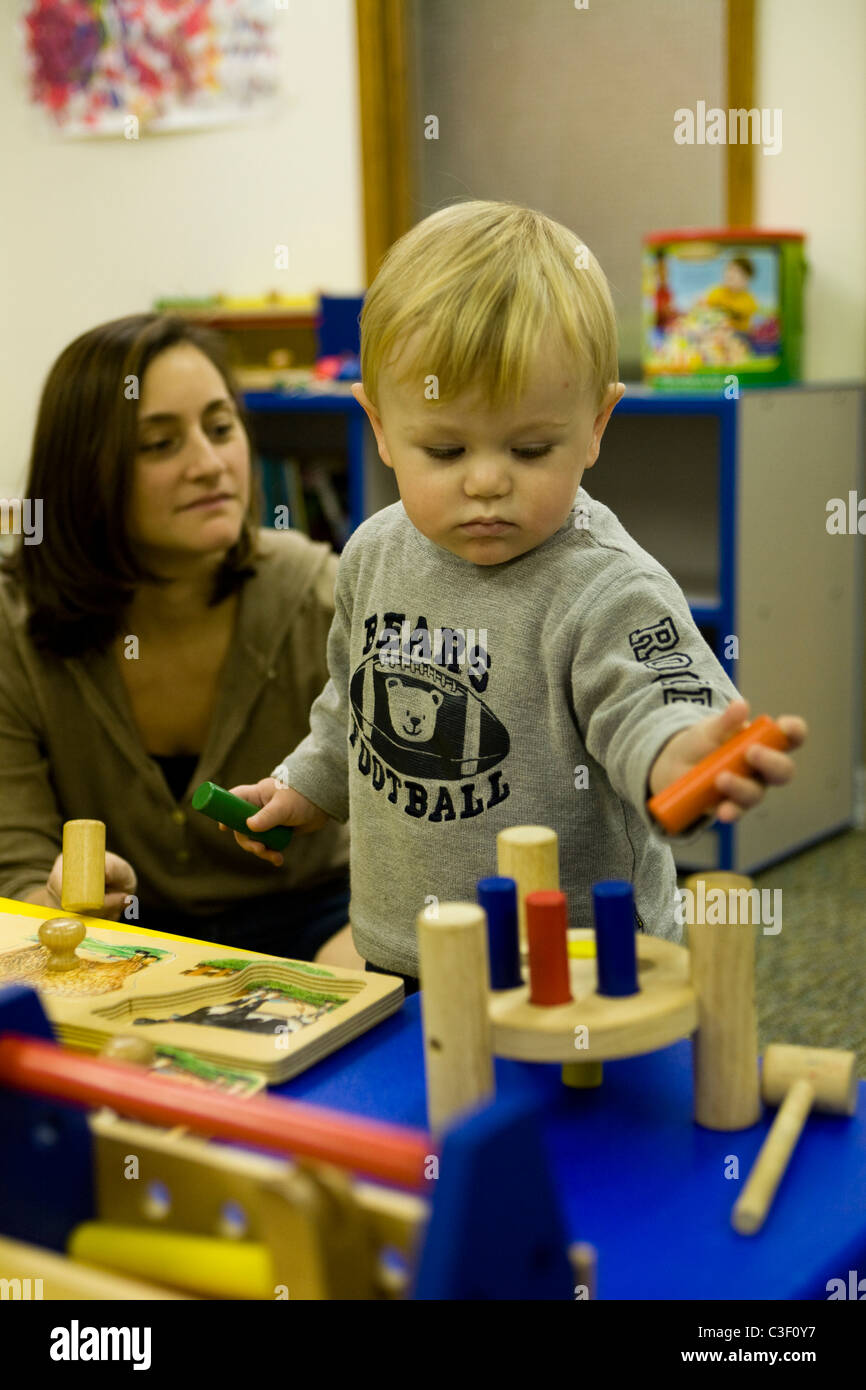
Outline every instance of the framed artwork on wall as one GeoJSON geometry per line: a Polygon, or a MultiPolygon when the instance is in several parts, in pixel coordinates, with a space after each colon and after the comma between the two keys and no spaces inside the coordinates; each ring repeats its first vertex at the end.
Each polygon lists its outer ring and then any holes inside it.
{"type": "Polygon", "coordinates": [[[64,136],[138,138],[138,134],[189,130],[233,123],[259,111],[278,89],[275,0],[27,0],[22,6],[19,30],[30,99],[64,136]]]}

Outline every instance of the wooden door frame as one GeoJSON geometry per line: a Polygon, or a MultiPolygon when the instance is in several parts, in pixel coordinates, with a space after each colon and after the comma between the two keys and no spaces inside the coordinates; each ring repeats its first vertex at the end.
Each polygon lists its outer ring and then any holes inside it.
{"type": "MultiPolygon", "coordinates": [[[[752,109],[754,100],[755,78],[754,70],[755,48],[756,0],[727,0],[726,28],[727,32],[727,109],[752,109]]],[[[755,146],[751,143],[726,145],[726,203],[727,223],[728,227],[751,227],[754,220],[754,170],[755,146]]]]}
{"type": "MultiPolygon", "coordinates": [[[[386,251],[414,223],[410,134],[413,37],[410,0],[355,0],[361,135],[363,214],[367,284],[371,282],[386,251]]],[[[727,109],[753,108],[756,0],[725,0],[727,109]]],[[[728,226],[751,226],[754,216],[754,145],[729,143],[726,147],[726,213],[728,226]]]]}
{"type": "Polygon", "coordinates": [[[408,0],[355,0],[356,17],[362,164],[363,217],[367,284],[371,282],[387,249],[412,225],[410,123],[411,95],[411,15],[408,0]]]}

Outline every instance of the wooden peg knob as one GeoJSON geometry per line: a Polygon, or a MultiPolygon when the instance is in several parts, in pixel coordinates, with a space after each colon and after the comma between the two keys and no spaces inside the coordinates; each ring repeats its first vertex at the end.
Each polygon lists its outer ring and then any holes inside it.
{"type": "Polygon", "coordinates": [[[38,931],[39,942],[48,949],[49,955],[45,968],[53,973],[71,970],[78,964],[76,948],[83,940],[86,934],[85,924],[78,919],[66,918],[44,920],[38,931]]]}
{"type": "Polygon", "coordinates": [[[106,1059],[147,1067],[152,1065],[156,1056],[156,1048],[150,1040],[141,1036],[118,1034],[110,1038],[103,1047],[100,1055],[106,1059]]]}

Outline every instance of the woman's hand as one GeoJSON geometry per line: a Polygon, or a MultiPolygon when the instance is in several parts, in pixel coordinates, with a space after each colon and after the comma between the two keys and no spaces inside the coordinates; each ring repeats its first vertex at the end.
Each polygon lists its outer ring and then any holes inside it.
{"type": "MultiPolygon", "coordinates": [[[[652,766],[649,783],[650,794],[654,795],[668,786],[740,731],[749,720],[749,704],[743,700],[735,700],[719,715],[710,717],[675,735],[666,743],[652,766]]],[[[715,781],[715,789],[724,798],[714,809],[715,818],[725,823],[732,823],[762,801],[768,786],[781,786],[791,781],[795,772],[794,760],[788,754],[757,743],[746,751],[745,759],[753,771],[747,778],[730,772],[720,773],[715,781]]],[[[780,716],[776,721],[789,740],[790,750],[796,749],[804,743],[808,733],[805,721],[797,716],[780,716]]]]}
{"type": "MultiPolygon", "coordinates": [[[[323,828],[332,817],[293,788],[281,786],[273,777],[267,777],[256,784],[236,786],[229,789],[233,794],[263,808],[255,815],[248,818],[250,829],[264,831],[278,826],[290,826],[302,834],[323,828]]],[[[278,867],[284,863],[283,855],[278,851],[270,850],[260,842],[235,831],[233,836],[241,847],[278,867]]],[[[221,824],[220,830],[227,828],[221,824]]]]}
{"type": "MultiPolygon", "coordinates": [[[[136,892],[137,878],[134,870],[128,862],[116,854],[107,852],[105,856],[105,901],[101,908],[88,909],[84,915],[112,920],[119,920],[128,896],[136,892]]],[[[49,907],[61,908],[63,854],[57,856],[44,889],[29,895],[28,900],[49,907]]]]}

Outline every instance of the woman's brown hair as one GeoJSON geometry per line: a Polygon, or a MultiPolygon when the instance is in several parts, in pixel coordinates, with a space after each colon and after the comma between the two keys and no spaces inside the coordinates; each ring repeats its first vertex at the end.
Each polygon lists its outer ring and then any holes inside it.
{"type": "MultiPolygon", "coordinates": [[[[119,632],[121,617],[140,582],[163,582],[136,559],[127,528],[128,506],[138,445],[138,401],[127,388],[132,378],[139,386],[149,365],[160,353],[178,344],[191,344],[207,356],[222,376],[248,437],[250,431],[240,392],[220,336],[177,316],[141,313],[97,326],[67,345],[51,368],[41,395],[24,497],[42,502],[42,539],[39,545],[25,545],[22,539],[0,567],[20,584],[28,604],[28,632],[35,646],[63,658],[105,648],[119,632]]],[[[237,543],[229,552],[216,578],[211,604],[217,604],[253,575],[259,512],[258,487],[253,473],[248,507],[237,543]]]]}

